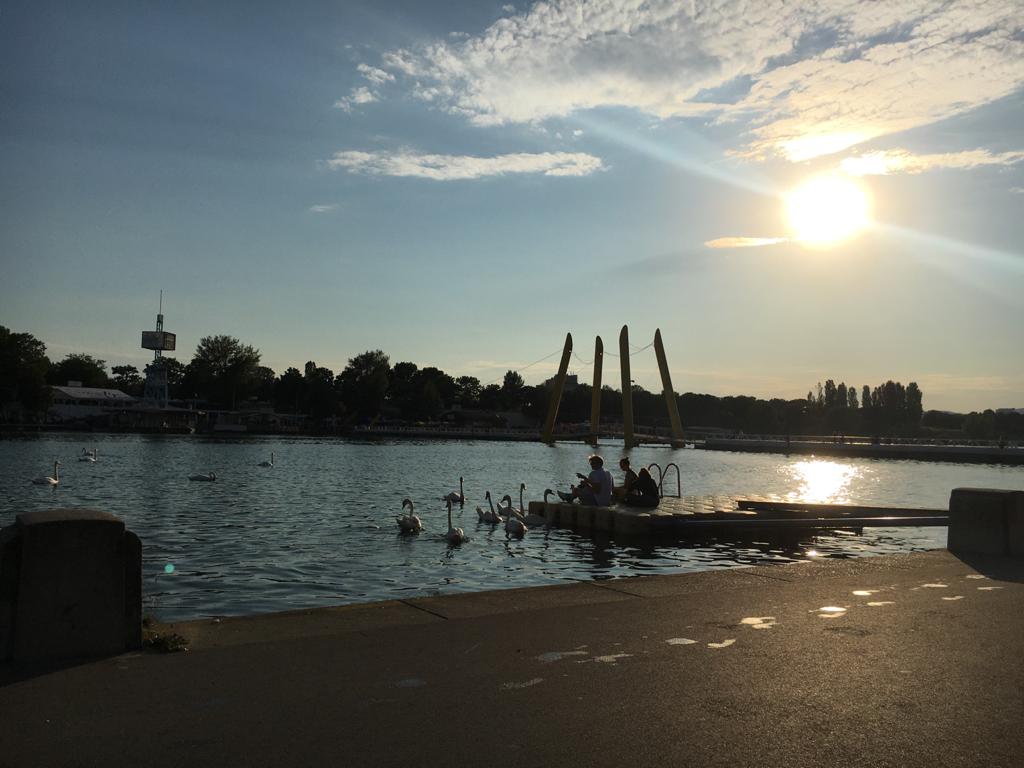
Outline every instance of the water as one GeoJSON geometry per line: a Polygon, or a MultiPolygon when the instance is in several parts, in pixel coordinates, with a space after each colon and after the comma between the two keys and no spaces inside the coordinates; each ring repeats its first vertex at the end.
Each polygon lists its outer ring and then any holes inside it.
{"type": "MultiPolygon", "coordinates": [[[[18,512],[58,507],[87,507],[118,514],[143,541],[144,609],[165,620],[283,610],[315,606],[665,572],[675,572],[822,557],[845,557],[941,547],[945,545],[945,528],[870,529],[862,536],[824,536],[780,542],[662,542],[655,545],[582,536],[569,531],[534,529],[520,542],[476,522],[475,508],[489,488],[496,500],[507,492],[518,502],[518,483],[527,483],[526,501],[540,498],[545,488],[561,489],[586,466],[587,446],[483,442],[364,442],[299,438],[217,440],[188,436],[91,435],[71,434],[0,440],[0,525],[9,525],[18,512]],[[440,496],[458,488],[459,475],[465,476],[467,504],[454,523],[466,529],[471,541],[452,549],[441,538],[448,525],[440,496]],[[427,530],[418,536],[399,536],[394,520],[406,495],[414,499],[427,530]],[[52,473],[54,459],[63,461],[59,487],[32,486],[30,478],[52,473]],[[83,448],[99,448],[99,462],[92,464],[76,460],[83,448]],[[216,472],[215,483],[189,482],[189,474],[216,472]],[[275,468],[257,467],[275,451],[275,468]]],[[[946,507],[952,487],[1024,488],[1024,468],[901,461],[811,459],[806,457],[644,448],[631,450],[633,464],[678,462],[686,494],[768,494],[809,500],[920,507],[946,507]]],[[[602,450],[614,475],[621,447],[605,446],[602,450]]]]}

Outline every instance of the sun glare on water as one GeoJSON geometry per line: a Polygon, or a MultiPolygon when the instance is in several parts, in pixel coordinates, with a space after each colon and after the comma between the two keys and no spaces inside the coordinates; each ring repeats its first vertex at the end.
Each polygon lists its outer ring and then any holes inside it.
{"type": "Polygon", "coordinates": [[[847,240],[870,224],[870,199],[867,192],[860,185],[842,176],[822,176],[811,179],[786,196],[786,203],[788,218],[795,240],[814,246],[826,246],[847,240]]]}

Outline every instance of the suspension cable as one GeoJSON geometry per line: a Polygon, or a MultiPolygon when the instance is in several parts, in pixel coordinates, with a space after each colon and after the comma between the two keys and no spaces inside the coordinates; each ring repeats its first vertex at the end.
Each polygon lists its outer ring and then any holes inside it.
{"type": "MultiPolygon", "coordinates": [[[[562,352],[562,348],[560,348],[538,359],[524,367],[516,370],[516,373],[527,370],[540,363],[545,361],[554,356],[562,352]]],[[[484,386],[490,386],[491,384],[495,384],[503,380],[505,374],[503,374],[494,380],[481,385],[484,386]]]]}

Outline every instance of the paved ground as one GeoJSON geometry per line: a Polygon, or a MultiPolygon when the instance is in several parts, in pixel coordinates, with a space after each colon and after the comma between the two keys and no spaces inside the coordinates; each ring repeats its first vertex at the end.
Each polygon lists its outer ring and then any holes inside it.
{"type": "Polygon", "coordinates": [[[644,578],[397,602],[177,626],[193,643],[189,653],[128,655],[47,673],[0,666],[0,766],[357,766],[361,765],[830,766],[1024,766],[1024,561],[961,561],[943,550],[930,553],[644,578]]]}

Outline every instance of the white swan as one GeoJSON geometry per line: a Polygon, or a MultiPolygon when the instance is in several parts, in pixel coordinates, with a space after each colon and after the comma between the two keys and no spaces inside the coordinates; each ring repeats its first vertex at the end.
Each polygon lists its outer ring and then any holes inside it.
{"type": "Polygon", "coordinates": [[[97,449],[94,448],[91,452],[83,448],[83,454],[78,457],[78,461],[83,462],[88,462],[95,463],[97,460],[97,449]]]}
{"type": "Polygon", "coordinates": [[[414,508],[414,503],[408,498],[404,498],[402,504],[403,513],[406,506],[409,506],[409,513],[396,517],[397,524],[403,533],[419,533],[423,528],[422,523],[419,517],[415,515],[414,508]]]}
{"type": "Polygon", "coordinates": [[[445,537],[449,544],[460,544],[468,540],[462,528],[453,527],[451,513],[452,503],[450,499],[446,499],[448,518],[448,530],[445,537]]]}
{"type": "Polygon", "coordinates": [[[216,475],[212,472],[204,474],[198,474],[190,475],[188,479],[191,481],[204,481],[211,482],[216,480],[216,475]]]}
{"type": "Polygon", "coordinates": [[[61,465],[59,461],[54,461],[54,472],[53,476],[44,476],[35,478],[31,481],[33,484],[54,486],[58,485],[60,481],[59,474],[59,466],[61,465]]]}
{"type": "MultiPolygon", "coordinates": [[[[520,483],[520,508],[517,510],[513,509],[513,514],[528,527],[532,527],[545,525],[547,521],[545,516],[540,514],[530,513],[523,500],[523,493],[526,488],[525,483],[520,483]]],[[[545,496],[546,503],[546,495],[551,491],[546,491],[545,496]]]]}
{"type": "Polygon", "coordinates": [[[499,513],[508,516],[515,516],[515,511],[512,505],[512,500],[510,495],[507,494],[499,500],[497,509],[499,513]],[[507,501],[507,506],[502,504],[507,501]]]}
{"type": "Polygon", "coordinates": [[[464,506],[465,499],[463,481],[463,477],[460,476],[459,481],[460,485],[460,489],[458,493],[453,491],[442,498],[442,501],[450,501],[454,504],[457,503],[464,506]]]}
{"type": "Polygon", "coordinates": [[[265,461],[259,462],[257,466],[262,467],[274,467],[275,453],[272,451],[270,461],[265,461]]]}
{"type": "Polygon", "coordinates": [[[516,510],[512,507],[512,501],[510,496],[506,495],[503,500],[508,499],[508,508],[509,513],[505,523],[506,536],[511,536],[522,537],[525,533],[527,529],[523,521],[514,514],[516,510]]]}
{"type": "Polygon", "coordinates": [[[479,522],[495,524],[499,524],[504,522],[504,518],[498,513],[494,509],[489,490],[485,496],[490,508],[488,511],[479,506],[476,509],[478,516],[479,522]]]}

